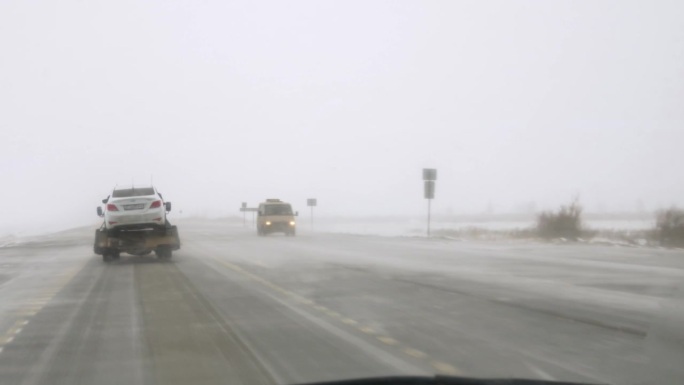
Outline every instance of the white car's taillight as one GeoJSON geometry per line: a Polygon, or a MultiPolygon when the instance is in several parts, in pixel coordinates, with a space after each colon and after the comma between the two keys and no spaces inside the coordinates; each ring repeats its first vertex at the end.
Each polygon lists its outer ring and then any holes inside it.
{"type": "Polygon", "coordinates": [[[118,207],[117,209],[116,205],[112,204],[108,204],[107,206],[107,210],[110,211],[118,211],[118,207]]]}
{"type": "Polygon", "coordinates": [[[156,200],[158,201],[154,201],[150,206],[150,209],[157,208],[161,207],[162,203],[160,200],[156,200]]]}

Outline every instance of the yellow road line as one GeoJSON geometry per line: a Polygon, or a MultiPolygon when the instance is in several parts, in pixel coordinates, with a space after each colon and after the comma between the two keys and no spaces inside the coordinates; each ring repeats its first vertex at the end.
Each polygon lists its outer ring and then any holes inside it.
{"type": "Polygon", "coordinates": [[[36,310],[26,309],[21,309],[19,310],[14,312],[14,314],[16,314],[20,316],[26,316],[31,317],[37,314],[37,312],[36,310]]]}
{"type": "MultiPolygon", "coordinates": [[[[38,292],[37,296],[24,302],[24,306],[18,310],[12,312],[22,317],[33,317],[47,305],[78,273],[84,269],[87,263],[74,268],[65,273],[59,274],[57,277],[59,278],[56,283],[43,289],[38,292]]],[[[13,326],[4,333],[0,338],[0,345],[2,345],[12,342],[17,335],[22,332],[24,326],[29,323],[29,319],[20,319],[15,322],[13,326]]],[[[0,346],[0,353],[3,347],[0,346]]]]}
{"type": "Polygon", "coordinates": [[[378,340],[388,345],[394,346],[392,345],[398,345],[398,341],[390,337],[384,336],[379,336],[375,338],[379,339],[378,340]]]}
{"type": "Polygon", "coordinates": [[[423,352],[419,350],[411,348],[404,348],[402,351],[406,354],[415,358],[425,358],[426,356],[427,355],[423,352]]]}
{"type": "Polygon", "coordinates": [[[430,364],[437,370],[437,371],[443,374],[452,375],[461,375],[462,373],[457,369],[453,366],[443,362],[435,361],[430,364]]]}
{"type": "MultiPolygon", "coordinates": [[[[299,302],[310,306],[319,311],[348,325],[354,325],[361,332],[368,335],[376,335],[377,331],[368,326],[358,326],[359,322],[347,317],[324,306],[318,304],[314,301],[287,290],[273,283],[234,264],[215,258],[214,260],[228,268],[264,285],[265,286],[295,299],[299,302]]],[[[388,346],[393,346],[401,351],[405,354],[416,359],[424,359],[429,358],[428,354],[419,350],[409,347],[403,345],[398,341],[388,336],[379,335],[374,338],[388,346]]],[[[431,361],[430,365],[441,374],[452,375],[462,375],[462,372],[452,365],[441,361],[431,361]]]]}

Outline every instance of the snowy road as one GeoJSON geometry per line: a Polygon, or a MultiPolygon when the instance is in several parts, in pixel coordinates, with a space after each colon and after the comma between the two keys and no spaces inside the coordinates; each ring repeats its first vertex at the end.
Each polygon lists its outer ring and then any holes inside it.
{"type": "MultiPolygon", "coordinates": [[[[684,378],[680,368],[655,369],[648,356],[661,350],[653,325],[664,325],[660,309],[668,307],[684,280],[684,251],[578,245],[455,242],[435,240],[305,233],[295,238],[275,236],[263,238],[242,229],[195,222],[180,226],[183,247],[170,262],[124,255],[122,260],[107,265],[91,252],[90,230],[48,238],[44,241],[0,249],[0,382],[4,384],[279,384],[396,374],[442,374],[497,377],[521,377],[611,383],[633,383],[650,378],[672,380],[684,378]]],[[[674,354],[684,354],[684,347],[675,345],[674,354]]]]}

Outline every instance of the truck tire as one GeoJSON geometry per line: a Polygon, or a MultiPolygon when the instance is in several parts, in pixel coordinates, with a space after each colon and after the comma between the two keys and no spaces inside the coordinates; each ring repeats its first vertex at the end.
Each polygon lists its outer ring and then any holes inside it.
{"type": "Polygon", "coordinates": [[[155,253],[159,259],[170,259],[172,256],[172,250],[170,247],[166,246],[159,246],[155,251],[155,253]]]}
{"type": "Polygon", "coordinates": [[[118,250],[108,249],[104,249],[102,253],[102,258],[104,262],[109,262],[120,259],[120,253],[118,250]]]}
{"type": "Polygon", "coordinates": [[[93,246],[93,250],[96,255],[102,255],[104,251],[104,249],[98,246],[102,237],[104,236],[104,232],[103,231],[98,229],[99,230],[95,230],[95,237],[93,246]]]}

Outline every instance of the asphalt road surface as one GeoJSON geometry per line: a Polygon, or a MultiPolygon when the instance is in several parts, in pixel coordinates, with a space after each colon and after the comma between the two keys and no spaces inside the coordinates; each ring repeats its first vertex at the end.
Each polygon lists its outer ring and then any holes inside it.
{"type": "Polygon", "coordinates": [[[124,255],[120,261],[106,264],[92,252],[91,230],[75,230],[0,249],[0,384],[284,384],[385,375],[428,374],[568,380],[598,383],[680,383],[684,377],[684,341],[681,286],[684,281],[684,252],[680,250],[510,242],[493,243],[325,234],[257,237],[254,232],[219,222],[193,222],[179,223],[183,246],[170,261],[124,255]]]}

